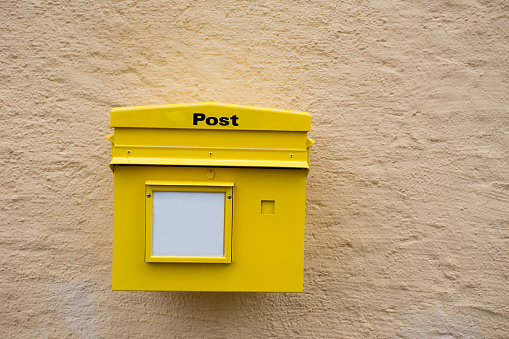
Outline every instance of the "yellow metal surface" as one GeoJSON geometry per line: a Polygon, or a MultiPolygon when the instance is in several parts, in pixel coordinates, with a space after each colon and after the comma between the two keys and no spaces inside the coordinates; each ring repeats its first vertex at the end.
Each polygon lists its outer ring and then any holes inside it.
{"type": "Polygon", "coordinates": [[[261,214],[275,214],[275,201],[271,200],[262,200],[261,203],[261,214]]]}
{"type": "Polygon", "coordinates": [[[107,137],[112,144],[112,165],[141,165],[204,166],[221,166],[309,168],[309,146],[314,142],[307,138],[307,132],[310,128],[310,114],[303,112],[282,110],[216,103],[206,103],[115,108],[111,112],[111,126],[115,127],[114,134],[107,137]]]}
{"type": "Polygon", "coordinates": [[[188,104],[116,108],[111,111],[111,126],[115,127],[115,132],[107,137],[112,144],[112,168],[114,172],[113,290],[127,290],[302,292],[303,287],[304,221],[306,176],[309,170],[309,151],[314,141],[306,136],[311,127],[309,113],[215,103],[188,104]],[[158,257],[152,255],[152,205],[147,196],[156,190],[195,190],[231,193],[235,198],[226,203],[225,221],[224,257],[158,257]]]}
{"type": "Polygon", "coordinates": [[[145,261],[150,262],[196,263],[231,263],[231,243],[232,223],[233,201],[233,183],[189,181],[191,182],[181,181],[156,181],[150,180],[146,182],[145,189],[145,261]],[[224,245],[222,257],[199,257],[153,256],[152,251],[152,213],[153,211],[152,206],[154,191],[191,192],[221,192],[225,193],[224,230],[224,245]]]}
{"type": "Polygon", "coordinates": [[[303,292],[304,222],[306,169],[274,169],[254,168],[147,166],[115,166],[114,177],[113,290],[137,290],[228,291],[289,292],[303,292]],[[231,241],[231,264],[205,263],[166,263],[145,261],[145,213],[146,181],[152,182],[165,181],[200,184],[204,181],[211,183],[235,183],[231,241]],[[274,201],[274,213],[261,213],[261,201],[274,201]],[[206,176],[212,170],[215,174],[211,180],[206,176]]]}
{"type": "Polygon", "coordinates": [[[108,138],[113,144],[111,165],[121,164],[142,165],[148,165],[235,166],[272,167],[309,168],[309,149],[310,139],[306,137],[306,132],[285,131],[234,131],[230,130],[174,129],[124,128],[116,127],[113,135],[108,138]]]}
{"type": "Polygon", "coordinates": [[[311,121],[309,113],[304,112],[257,107],[211,102],[201,103],[161,105],[113,108],[111,112],[111,127],[158,128],[187,129],[254,130],[293,131],[309,131],[311,127],[311,121]]]}

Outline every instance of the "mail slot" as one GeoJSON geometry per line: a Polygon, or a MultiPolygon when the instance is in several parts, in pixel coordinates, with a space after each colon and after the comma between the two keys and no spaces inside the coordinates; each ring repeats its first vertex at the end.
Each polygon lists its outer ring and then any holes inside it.
{"type": "Polygon", "coordinates": [[[309,170],[309,151],[314,141],[306,136],[311,126],[310,114],[303,112],[217,103],[202,103],[114,108],[111,112],[111,124],[115,132],[106,137],[112,144],[112,160],[110,166],[114,175],[113,229],[113,290],[205,291],[303,292],[305,197],[306,177],[309,170]]]}

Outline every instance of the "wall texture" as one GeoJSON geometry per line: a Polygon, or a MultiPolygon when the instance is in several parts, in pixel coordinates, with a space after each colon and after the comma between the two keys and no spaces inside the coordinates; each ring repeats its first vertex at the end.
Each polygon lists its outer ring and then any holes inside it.
{"type": "Polygon", "coordinates": [[[341,338],[507,338],[509,326],[509,7],[504,0],[408,1],[162,1],[29,1],[5,0],[0,3],[0,131],[0,337],[137,338],[147,337],[210,338],[320,337],[341,338]],[[308,178],[304,294],[111,292],[112,220],[112,175],[109,169],[109,109],[118,106],[192,102],[213,101],[309,111],[313,119],[312,171],[308,178]]]}

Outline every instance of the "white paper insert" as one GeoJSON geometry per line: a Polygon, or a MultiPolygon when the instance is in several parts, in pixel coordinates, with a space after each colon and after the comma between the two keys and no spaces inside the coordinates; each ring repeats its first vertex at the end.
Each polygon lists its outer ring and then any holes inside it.
{"type": "Polygon", "coordinates": [[[224,240],[225,204],[225,193],[219,192],[177,192],[153,191],[152,256],[159,256],[223,257],[224,240]]]}

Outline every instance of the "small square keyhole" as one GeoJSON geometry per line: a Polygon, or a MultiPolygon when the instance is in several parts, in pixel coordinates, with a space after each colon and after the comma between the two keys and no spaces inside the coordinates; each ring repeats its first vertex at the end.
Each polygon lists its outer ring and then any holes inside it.
{"type": "Polygon", "coordinates": [[[262,200],[261,203],[261,214],[275,214],[275,201],[273,200],[262,200]]]}

